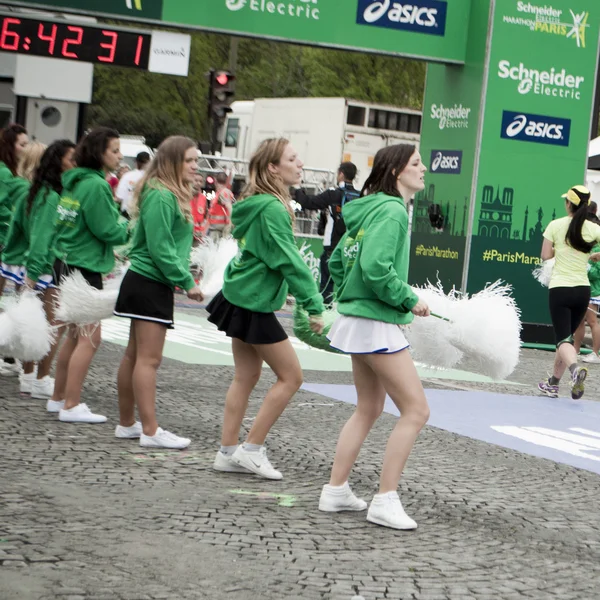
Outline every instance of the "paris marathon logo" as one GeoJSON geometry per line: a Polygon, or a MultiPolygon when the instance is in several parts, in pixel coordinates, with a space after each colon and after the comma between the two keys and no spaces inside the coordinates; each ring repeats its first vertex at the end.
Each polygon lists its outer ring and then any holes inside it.
{"type": "Polygon", "coordinates": [[[557,9],[549,5],[542,6],[520,0],[515,4],[516,12],[502,17],[504,23],[527,27],[534,32],[559,36],[572,40],[578,48],[586,48],[586,32],[590,26],[588,23],[589,13],[584,11],[579,11],[575,8],[570,8],[568,12],[557,9]]]}

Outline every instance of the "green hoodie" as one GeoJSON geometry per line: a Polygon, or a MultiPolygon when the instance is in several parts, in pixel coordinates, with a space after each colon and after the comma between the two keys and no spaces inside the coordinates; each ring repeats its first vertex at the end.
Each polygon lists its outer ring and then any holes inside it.
{"type": "Polygon", "coordinates": [[[190,272],[190,252],[193,240],[193,222],[183,215],[174,194],[164,188],[156,189],[145,186],[141,197],[140,216],[133,235],[132,248],[129,254],[132,271],[173,288],[177,286],[186,291],[195,287],[195,282],[190,272]]]}
{"type": "Polygon", "coordinates": [[[0,247],[5,244],[12,215],[14,203],[13,192],[17,177],[15,177],[5,163],[0,161],[0,247]]]}
{"type": "Polygon", "coordinates": [[[227,300],[236,306],[256,312],[269,313],[281,309],[288,295],[288,288],[299,304],[311,315],[320,315],[324,310],[323,301],[309,268],[303,261],[295,241],[290,216],[284,206],[276,197],[269,195],[256,195],[237,202],[232,210],[233,236],[238,240],[239,250],[238,256],[230,262],[226,269],[222,293],[227,300]]]}
{"type": "Polygon", "coordinates": [[[16,177],[12,185],[12,189],[13,209],[9,229],[5,239],[5,247],[2,254],[2,261],[8,265],[16,265],[20,266],[24,265],[29,242],[29,220],[26,210],[27,200],[30,188],[30,182],[24,178],[16,177]]]}
{"type": "Polygon", "coordinates": [[[25,263],[27,276],[36,282],[41,276],[52,273],[53,256],[50,250],[55,231],[57,211],[57,207],[60,201],[60,195],[54,190],[44,185],[35,196],[29,217],[29,248],[25,263]]]}
{"type": "Polygon", "coordinates": [[[124,244],[128,239],[127,222],[119,220],[119,214],[109,185],[102,172],[86,168],[74,168],[63,174],[63,193],[57,209],[56,232],[53,243],[54,256],[69,265],[104,274],[109,272],[113,269],[115,262],[113,251],[113,246],[124,244]]]}
{"type": "MultiPolygon", "coordinates": [[[[589,262],[588,278],[590,282],[591,288],[591,296],[592,298],[600,296],[600,262],[589,262]]],[[[600,252],[600,245],[596,245],[592,250],[592,253],[600,252]]]]}
{"type": "Polygon", "coordinates": [[[343,208],[342,214],[348,230],[334,251],[329,262],[330,273],[337,288],[338,311],[344,315],[366,318],[394,324],[408,324],[414,319],[411,310],[418,302],[418,297],[407,283],[409,259],[408,214],[402,199],[379,193],[354,200],[343,208]]]}

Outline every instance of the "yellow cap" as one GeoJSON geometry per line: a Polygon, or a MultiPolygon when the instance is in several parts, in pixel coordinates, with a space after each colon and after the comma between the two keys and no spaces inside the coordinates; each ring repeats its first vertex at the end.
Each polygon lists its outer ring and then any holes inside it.
{"type": "Polygon", "coordinates": [[[577,185],[572,187],[569,191],[561,196],[562,198],[566,199],[577,207],[581,203],[588,204],[591,197],[591,193],[585,186],[581,185],[577,185]]]}

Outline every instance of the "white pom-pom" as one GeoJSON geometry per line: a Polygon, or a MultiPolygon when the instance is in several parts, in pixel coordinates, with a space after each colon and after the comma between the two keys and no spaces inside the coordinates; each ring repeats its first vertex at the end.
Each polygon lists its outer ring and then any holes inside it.
{"type": "Polygon", "coordinates": [[[197,265],[202,272],[202,277],[200,285],[201,290],[206,300],[210,300],[222,289],[226,267],[237,254],[239,249],[236,239],[231,238],[225,238],[216,243],[211,240],[206,240],[199,246],[192,250],[191,263],[197,265]]]}
{"type": "Polygon", "coordinates": [[[553,258],[542,262],[542,264],[537,266],[532,272],[533,276],[542,286],[547,287],[549,286],[550,281],[555,263],[555,259],[553,258]]]}
{"type": "MultiPolygon", "coordinates": [[[[405,333],[408,340],[411,345],[411,354],[415,360],[429,367],[440,369],[449,369],[454,367],[462,360],[463,352],[453,345],[450,340],[451,327],[449,323],[434,317],[423,318],[415,317],[411,325],[406,328],[405,333]]],[[[451,307],[454,302],[454,292],[449,296],[445,295],[440,284],[434,286],[430,283],[420,288],[414,288],[415,293],[428,304],[432,312],[445,316],[451,313],[451,307]]]]}
{"type": "Polygon", "coordinates": [[[451,342],[464,353],[463,362],[467,360],[475,366],[477,372],[495,379],[503,379],[510,375],[518,364],[521,344],[520,335],[521,330],[520,311],[511,295],[512,287],[497,281],[471,297],[463,297],[455,303],[450,317],[452,322],[450,333],[451,342]]]}
{"type": "Polygon", "coordinates": [[[54,333],[47,320],[42,301],[35,294],[26,292],[19,296],[17,300],[8,302],[4,313],[0,317],[0,350],[5,354],[23,361],[38,361],[43,359],[49,352],[54,339],[54,333]]]}
{"type": "Polygon", "coordinates": [[[90,325],[112,317],[119,292],[120,280],[115,279],[108,289],[98,290],[90,285],[79,271],[75,271],[61,281],[56,310],[56,317],[59,321],[80,326],[90,325]]]}

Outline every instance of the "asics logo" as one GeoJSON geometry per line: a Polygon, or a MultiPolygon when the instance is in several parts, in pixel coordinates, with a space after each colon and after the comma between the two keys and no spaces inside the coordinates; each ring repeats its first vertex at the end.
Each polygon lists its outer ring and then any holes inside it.
{"type": "Polygon", "coordinates": [[[432,173],[449,174],[460,174],[462,163],[462,151],[440,151],[434,150],[431,154],[431,164],[430,169],[432,173]]]}
{"type": "Polygon", "coordinates": [[[509,111],[503,111],[501,138],[564,146],[568,146],[570,137],[571,120],[523,113],[517,113],[509,111]]]}
{"type": "Polygon", "coordinates": [[[392,0],[358,0],[357,24],[370,25],[381,27],[414,31],[441,36],[445,35],[447,2],[442,0],[412,0],[412,2],[392,2],[392,0]]]}

